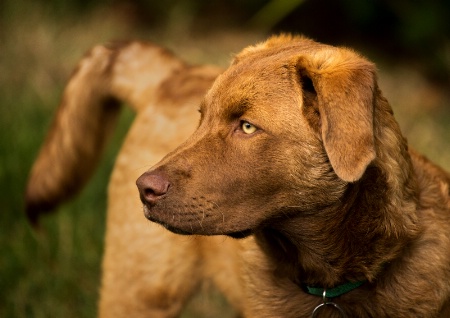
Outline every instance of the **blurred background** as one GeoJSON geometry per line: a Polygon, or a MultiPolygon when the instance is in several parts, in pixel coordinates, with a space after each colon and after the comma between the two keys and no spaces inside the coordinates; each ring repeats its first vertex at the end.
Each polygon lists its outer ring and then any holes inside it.
{"type": "MultiPolygon", "coordinates": [[[[393,107],[404,132],[412,146],[425,153],[434,161],[450,170],[450,1],[328,0],[170,0],[160,1],[138,0],[1,0],[0,5],[0,297],[0,317],[92,317],[96,315],[105,219],[106,187],[115,156],[133,115],[130,110],[124,109],[119,125],[100,167],[87,187],[75,200],[62,206],[57,213],[44,218],[42,232],[35,232],[29,226],[23,212],[23,194],[29,169],[48,128],[65,84],[77,61],[93,45],[119,39],[136,39],[149,40],[167,47],[191,63],[210,63],[226,66],[235,52],[273,33],[284,32],[302,33],[321,42],[354,47],[377,63],[381,87],[393,107]]],[[[184,317],[227,317],[233,314],[219,296],[203,296],[192,304],[184,317]]]]}

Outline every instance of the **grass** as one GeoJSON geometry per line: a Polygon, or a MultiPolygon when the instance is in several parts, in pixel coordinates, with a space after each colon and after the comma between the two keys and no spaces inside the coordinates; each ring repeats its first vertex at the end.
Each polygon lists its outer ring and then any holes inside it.
{"type": "Polygon", "coordinates": [[[2,257],[0,261],[0,317],[93,317],[96,310],[96,303],[99,280],[100,261],[102,252],[105,218],[106,185],[120,142],[132,117],[131,111],[124,111],[114,138],[100,167],[87,187],[76,200],[61,207],[58,213],[43,219],[43,232],[36,232],[30,229],[24,216],[22,199],[27,173],[48,125],[49,113],[43,104],[15,100],[17,110],[7,119],[7,112],[3,107],[0,114],[2,130],[0,134],[2,191],[0,197],[3,212],[0,217],[1,223],[0,248],[2,257]]]}
{"type": "MultiPolygon", "coordinates": [[[[88,186],[75,201],[61,207],[57,213],[43,220],[43,231],[39,233],[31,230],[23,213],[23,195],[28,172],[51,120],[51,115],[58,103],[62,88],[76,60],[89,46],[92,39],[79,29],[83,26],[74,24],[74,20],[52,19],[44,8],[30,2],[19,1],[9,10],[15,13],[5,21],[0,36],[2,49],[0,53],[0,176],[1,183],[0,200],[2,211],[0,215],[0,294],[0,317],[94,317],[96,310],[105,216],[106,184],[121,140],[132,117],[131,112],[124,112],[113,140],[99,169],[88,186]]],[[[108,28],[102,27],[102,33],[99,38],[108,36],[108,28]]]]}
{"type": "MultiPolygon", "coordinates": [[[[67,15],[57,18],[36,2],[21,0],[7,2],[8,10],[14,13],[3,20],[0,35],[0,235],[0,317],[94,317],[96,312],[105,221],[106,187],[115,156],[133,115],[129,110],[124,110],[114,137],[99,168],[88,185],[77,199],[62,206],[57,213],[43,219],[43,232],[34,232],[29,226],[23,212],[23,194],[29,169],[50,124],[51,117],[57,105],[65,82],[79,57],[92,45],[117,38],[145,38],[161,43],[175,50],[192,62],[206,61],[225,65],[230,58],[229,52],[236,52],[241,47],[258,39],[258,35],[228,32],[214,36],[214,40],[221,39],[215,46],[210,45],[212,38],[182,37],[162,29],[150,31],[137,27],[113,10],[97,9],[84,16],[67,15]]],[[[394,106],[403,127],[412,144],[443,166],[450,170],[450,124],[450,104],[447,96],[430,85],[415,72],[381,67],[381,87],[394,106]]],[[[209,298],[202,298],[191,306],[191,317],[198,317],[208,311],[209,298]]],[[[225,316],[226,306],[219,298],[214,296],[214,301],[220,304],[214,316],[225,316]]]]}

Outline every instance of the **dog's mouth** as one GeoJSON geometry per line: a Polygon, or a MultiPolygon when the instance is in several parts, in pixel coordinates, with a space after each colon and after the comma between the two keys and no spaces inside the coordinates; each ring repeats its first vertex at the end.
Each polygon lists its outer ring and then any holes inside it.
{"type": "Polygon", "coordinates": [[[182,235],[193,235],[194,233],[186,231],[176,227],[172,226],[169,224],[165,222],[160,221],[156,219],[147,217],[147,219],[148,219],[153,222],[161,225],[166,229],[175,234],[182,235]]]}
{"type": "Polygon", "coordinates": [[[162,226],[166,229],[176,234],[183,235],[193,235],[194,233],[187,231],[181,229],[171,225],[168,223],[160,220],[152,216],[148,211],[148,210],[147,206],[144,206],[144,214],[146,218],[150,221],[158,224],[162,226]]]}
{"type": "Polygon", "coordinates": [[[253,230],[249,229],[241,231],[239,231],[226,234],[223,234],[229,236],[236,239],[242,239],[247,237],[253,234],[253,230]]]}
{"type": "Polygon", "coordinates": [[[203,235],[207,236],[218,235],[223,235],[231,237],[235,239],[242,239],[247,237],[253,234],[253,229],[248,229],[237,231],[218,233],[211,233],[204,231],[186,230],[174,225],[155,217],[150,211],[148,207],[144,205],[144,214],[146,218],[150,221],[158,224],[175,234],[182,235],[203,235]]]}

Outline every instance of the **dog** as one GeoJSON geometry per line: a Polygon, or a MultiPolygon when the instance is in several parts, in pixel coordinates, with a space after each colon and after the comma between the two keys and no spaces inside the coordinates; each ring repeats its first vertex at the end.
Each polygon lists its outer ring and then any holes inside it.
{"type": "Polygon", "coordinates": [[[100,317],[176,317],[203,281],[212,281],[243,317],[450,317],[450,174],[410,148],[402,135],[391,108],[378,87],[375,65],[350,49],[325,45],[301,36],[279,35],[241,51],[226,70],[211,66],[191,66],[164,49],[149,43],[131,42],[95,47],[81,61],[66,87],[52,128],[31,171],[26,194],[27,213],[31,221],[37,223],[39,216],[76,194],[93,172],[124,101],[137,112],[117,159],[109,184],[107,228],[99,313],[100,317]]]}

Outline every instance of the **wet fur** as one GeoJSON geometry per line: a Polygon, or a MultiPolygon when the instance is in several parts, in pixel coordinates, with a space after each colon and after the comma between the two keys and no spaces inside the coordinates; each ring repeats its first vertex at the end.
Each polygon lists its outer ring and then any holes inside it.
{"type": "MultiPolygon", "coordinates": [[[[305,293],[303,285],[316,285],[330,288],[348,281],[367,281],[364,285],[333,300],[351,317],[448,317],[450,313],[450,225],[449,174],[407,147],[388,103],[378,88],[375,66],[351,50],[324,45],[302,37],[279,36],[243,50],[225,72],[210,66],[190,66],[164,50],[153,45],[134,42],[95,48],[82,61],[67,86],[55,122],[31,173],[27,193],[27,212],[32,220],[78,191],[94,169],[118,112],[120,102],[126,101],[138,113],[116,161],[109,188],[108,219],[100,307],[100,317],[173,317],[178,315],[186,302],[204,281],[212,281],[245,317],[308,317],[322,299],[305,293]],[[171,185],[156,201],[150,201],[148,191],[162,183],[171,185]],[[250,122],[259,129],[249,136],[242,129],[243,121],[250,122]],[[147,222],[142,215],[142,205],[134,183],[137,178],[146,218],[166,227],[147,222]],[[201,108],[200,124],[196,111],[201,108]],[[188,237],[177,234],[197,234],[188,237]]],[[[323,311],[321,317],[337,317],[336,311],[323,311]]]]}

